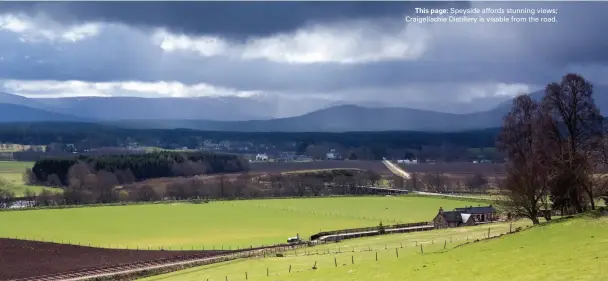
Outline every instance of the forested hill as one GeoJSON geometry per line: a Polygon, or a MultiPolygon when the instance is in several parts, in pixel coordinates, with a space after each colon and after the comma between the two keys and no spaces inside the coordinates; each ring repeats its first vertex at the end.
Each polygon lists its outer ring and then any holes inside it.
{"type": "Polygon", "coordinates": [[[256,143],[273,144],[295,142],[297,147],[305,147],[310,144],[321,143],[333,143],[348,147],[364,147],[381,149],[398,148],[418,148],[422,146],[441,146],[446,144],[464,147],[494,147],[499,128],[447,133],[406,131],[363,132],[327,133],[311,132],[307,133],[267,132],[236,132],[202,131],[186,129],[127,129],[89,123],[63,122],[40,122],[38,123],[8,123],[0,124],[0,142],[39,145],[44,145],[52,143],[71,143],[83,148],[118,146],[131,142],[136,142],[140,145],[167,147],[197,147],[205,140],[222,141],[220,140],[243,141],[256,143]]]}

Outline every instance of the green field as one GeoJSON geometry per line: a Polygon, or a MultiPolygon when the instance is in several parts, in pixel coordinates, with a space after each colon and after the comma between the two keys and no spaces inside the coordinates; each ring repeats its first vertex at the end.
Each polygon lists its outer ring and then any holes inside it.
{"type": "Polygon", "coordinates": [[[27,168],[31,168],[34,162],[7,161],[0,161],[0,188],[8,189],[14,192],[16,196],[23,196],[26,190],[30,190],[39,194],[42,190],[46,189],[57,192],[61,190],[40,186],[33,186],[25,185],[22,178],[22,174],[27,168]]]}
{"type": "Polygon", "coordinates": [[[62,209],[0,212],[0,237],[18,237],[38,240],[77,243],[113,248],[156,247],[162,246],[173,249],[185,248],[240,247],[283,243],[286,239],[299,233],[303,238],[323,230],[334,230],[347,228],[377,226],[382,221],[385,225],[400,222],[410,222],[429,221],[436,215],[438,208],[451,209],[468,205],[478,205],[478,203],[440,198],[407,196],[400,197],[346,197],[299,199],[280,199],[237,201],[224,201],[199,204],[180,203],[62,209]]]}
{"type": "MultiPolygon", "coordinates": [[[[489,226],[493,234],[509,232],[509,224],[500,224],[404,234],[399,234],[350,240],[344,242],[309,248],[307,256],[304,249],[300,249],[295,257],[292,252],[285,257],[262,258],[236,261],[200,267],[144,279],[148,281],[182,281],[205,280],[213,281],[228,280],[245,280],[245,271],[249,280],[296,280],[335,280],[339,281],[366,280],[513,280],[608,280],[608,218],[596,219],[580,218],[547,224],[498,238],[455,247],[471,240],[485,237],[489,226]],[[424,254],[420,254],[420,243],[424,248],[424,254]],[[330,254],[319,254],[327,251],[327,247],[331,250],[330,254]],[[372,251],[360,251],[371,247],[372,251]],[[317,270],[311,269],[316,262],[317,270]]],[[[516,226],[528,224],[521,220],[516,226]]]]}

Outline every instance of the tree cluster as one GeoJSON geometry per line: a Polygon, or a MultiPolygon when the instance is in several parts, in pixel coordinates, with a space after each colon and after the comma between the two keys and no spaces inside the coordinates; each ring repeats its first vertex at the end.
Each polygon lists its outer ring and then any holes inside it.
{"type": "Polygon", "coordinates": [[[71,180],[69,172],[77,163],[86,163],[93,173],[104,171],[115,174],[120,185],[131,181],[140,181],[153,178],[180,176],[191,176],[205,174],[241,172],[248,170],[248,162],[237,155],[231,154],[222,154],[206,152],[156,152],[143,154],[87,156],[83,155],[70,158],[46,158],[37,161],[30,171],[26,171],[24,178],[28,184],[42,184],[50,186],[68,186],[71,180]]]}
{"type": "Polygon", "coordinates": [[[538,217],[544,216],[550,220],[549,212],[543,210],[559,210],[562,214],[582,212],[595,207],[596,194],[601,187],[595,174],[599,173],[608,161],[608,154],[603,154],[607,136],[604,119],[593,101],[593,85],[579,74],[567,74],[558,82],[547,85],[544,97],[539,101],[533,100],[530,96],[522,95],[515,99],[511,110],[504,119],[504,124],[498,139],[498,148],[507,156],[507,177],[504,184],[508,197],[504,207],[513,214],[531,219],[535,225],[539,223],[538,217]]]}
{"type": "Polygon", "coordinates": [[[154,185],[150,183],[141,184],[133,183],[118,185],[119,179],[117,175],[104,170],[95,171],[88,164],[81,162],[71,167],[68,172],[69,186],[63,188],[63,194],[58,194],[45,190],[39,194],[27,193],[24,200],[32,206],[75,205],[101,203],[130,202],[145,202],[167,200],[241,199],[258,198],[283,197],[321,196],[336,195],[358,195],[369,194],[373,192],[363,187],[377,184],[380,179],[380,175],[370,170],[333,170],[297,173],[281,173],[256,176],[245,173],[237,175],[198,176],[187,178],[177,178],[164,185],[160,184],[154,185]]]}

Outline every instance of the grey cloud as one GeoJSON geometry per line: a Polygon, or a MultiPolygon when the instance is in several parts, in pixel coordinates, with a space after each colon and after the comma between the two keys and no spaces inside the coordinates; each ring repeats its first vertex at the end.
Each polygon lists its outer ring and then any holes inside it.
{"type": "MultiPolygon", "coordinates": [[[[416,61],[389,61],[352,65],[328,64],[284,64],[261,60],[240,60],[221,57],[202,57],[189,53],[165,53],[151,42],[147,34],[122,26],[108,26],[96,37],[70,44],[53,44],[49,43],[29,44],[19,42],[18,36],[0,32],[0,56],[8,58],[0,62],[0,78],[28,80],[143,81],[174,80],[189,84],[204,83],[243,90],[259,90],[299,95],[310,93],[333,94],[347,98],[392,100],[404,95],[418,95],[439,100],[466,94],[447,87],[439,87],[426,93],[402,92],[410,85],[438,84],[517,83],[541,86],[556,80],[568,71],[580,72],[596,83],[608,84],[608,44],[608,38],[602,35],[602,29],[608,24],[608,3],[518,2],[501,3],[475,2],[472,6],[559,8],[558,24],[507,24],[490,26],[444,25],[431,28],[431,37],[427,51],[416,61]],[[47,60],[42,65],[36,59],[47,60]]],[[[86,2],[40,3],[14,3],[23,12],[45,11],[56,19],[67,22],[102,20],[142,26],[163,26],[192,33],[231,34],[235,36],[263,35],[291,30],[312,21],[338,20],[356,17],[375,18],[374,22],[385,21],[387,28],[378,30],[383,32],[398,25],[402,14],[415,6],[429,6],[420,2],[404,3],[400,2],[356,4],[365,2],[274,2],[270,3],[200,2],[165,3],[161,2],[86,2]],[[237,4],[241,7],[261,7],[250,9],[247,16],[244,8],[237,8],[222,17],[205,14],[237,4]],[[191,7],[192,12],[209,6],[199,14],[177,14],[186,7],[191,7]],[[139,15],[128,11],[127,7],[135,7],[144,11],[139,15]],[[166,15],[161,15],[161,5],[165,5],[166,15]],[[361,7],[366,7],[370,13],[360,12],[361,7]],[[124,10],[113,13],[120,6],[124,10]],[[275,7],[263,11],[262,7],[275,7]]],[[[490,97],[478,100],[478,108],[486,108],[501,98],[490,97]]]]}
{"type": "Polygon", "coordinates": [[[404,14],[413,12],[415,7],[435,7],[439,6],[466,7],[470,4],[463,2],[448,3],[444,2],[369,2],[365,1],[345,2],[314,2],[310,1],[294,2],[214,2],[109,2],[0,2],[0,11],[11,12],[22,12],[31,14],[42,13],[58,21],[69,23],[95,21],[117,22],[140,27],[165,27],[175,31],[193,34],[211,34],[239,38],[267,35],[291,31],[312,22],[328,22],[357,19],[386,18],[402,19],[404,14]]]}

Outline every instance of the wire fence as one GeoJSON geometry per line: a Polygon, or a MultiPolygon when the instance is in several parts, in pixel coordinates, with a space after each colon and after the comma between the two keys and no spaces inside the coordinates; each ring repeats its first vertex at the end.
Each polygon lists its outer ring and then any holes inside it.
{"type": "Polygon", "coordinates": [[[516,228],[510,225],[508,229],[493,229],[489,226],[486,230],[466,235],[453,235],[431,239],[425,239],[393,241],[382,244],[367,244],[363,243],[350,245],[344,245],[340,243],[328,243],[324,245],[312,247],[303,247],[295,249],[289,249],[271,256],[267,254],[266,258],[271,257],[275,259],[288,258],[283,262],[279,261],[266,263],[268,266],[258,267],[248,267],[248,271],[238,272],[231,271],[229,275],[210,274],[209,276],[198,276],[199,280],[218,281],[248,280],[252,278],[269,277],[285,277],[290,274],[300,272],[312,271],[357,265],[357,264],[415,258],[416,256],[443,253],[467,244],[494,239],[510,233],[519,232],[520,228],[516,228]]]}

